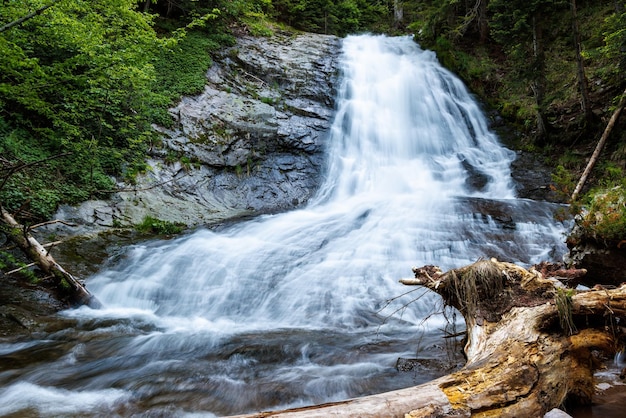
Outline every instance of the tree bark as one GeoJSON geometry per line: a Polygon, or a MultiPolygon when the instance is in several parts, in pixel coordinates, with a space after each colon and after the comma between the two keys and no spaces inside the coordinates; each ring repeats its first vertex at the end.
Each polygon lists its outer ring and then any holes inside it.
{"type": "Polygon", "coordinates": [[[484,44],[487,40],[489,32],[487,9],[488,0],[478,0],[477,6],[478,10],[478,14],[477,21],[479,36],[479,40],[481,44],[484,44]]]}
{"type": "Polygon", "coordinates": [[[615,327],[617,318],[626,319],[626,285],[610,290],[600,289],[581,292],[565,288],[554,276],[584,273],[569,270],[562,274],[558,270],[542,268],[546,275],[533,268],[527,270],[516,265],[493,260],[480,260],[472,265],[443,273],[438,267],[426,266],[414,270],[416,278],[401,280],[403,284],[424,286],[440,294],[446,304],[459,310],[465,317],[467,328],[466,365],[458,371],[419,386],[346,401],[289,410],[243,415],[238,417],[326,417],[331,416],[354,417],[515,417],[524,416],[540,417],[567,401],[589,403],[594,390],[593,371],[599,365],[598,352],[614,355],[621,337],[615,327]]]}
{"type": "Polygon", "coordinates": [[[544,114],[545,84],[546,86],[545,73],[545,53],[543,43],[543,29],[540,15],[538,11],[532,18],[532,26],[533,42],[534,74],[531,86],[535,100],[536,107],[537,129],[537,139],[541,142],[545,141],[547,134],[547,125],[544,114]]]}
{"type": "Polygon", "coordinates": [[[39,268],[45,273],[54,276],[57,287],[61,287],[65,284],[68,288],[67,290],[71,304],[76,306],[81,305],[86,305],[94,307],[101,306],[97,299],[75,278],[61,267],[41,244],[0,205],[0,211],[2,224],[0,229],[6,234],[7,238],[17,245],[29,259],[36,263],[39,268]]]}
{"type": "Polygon", "coordinates": [[[403,3],[400,2],[400,0],[394,0],[393,3],[393,26],[396,30],[398,28],[402,25],[403,19],[403,3]]]}
{"type": "Polygon", "coordinates": [[[612,130],[626,104],[626,89],[622,94],[622,96],[616,109],[610,119],[587,165],[572,194],[571,199],[572,201],[576,200],[578,196],[585,184],[587,179],[599,157],[612,130]]]}
{"type": "Polygon", "coordinates": [[[588,123],[592,120],[593,116],[591,105],[587,80],[585,74],[580,35],[577,13],[577,9],[576,0],[571,0],[572,20],[572,26],[575,46],[576,50],[577,72],[579,87],[581,94],[581,105],[585,115],[585,119],[588,123]]]}

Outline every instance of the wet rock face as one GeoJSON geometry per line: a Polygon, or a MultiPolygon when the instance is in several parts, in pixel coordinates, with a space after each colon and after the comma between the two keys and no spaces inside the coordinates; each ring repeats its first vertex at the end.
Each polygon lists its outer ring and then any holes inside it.
{"type": "Polygon", "coordinates": [[[51,315],[65,307],[54,295],[52,290],[42,285],[32,284],[25,280],[20,280],[8,276],[3,278],[3,284],[0,288],[0,329],[0,338],[25,336],[42,328],[43,318],[51,315]]]}
{"type": "MultiPolygon", "coordinates": [[[[151,150],[150,171],[139,179],[135,187],[120,183],[119,187],[133,191],[115,194],[109,201],[90,201],[78,207],[62,207],[57,217],[74,221],[88,229],[137,224],[147,215],[161,219],[193,226],[254,214],[275,212],[303,204],[314,194],[318,186],[324,159],[324,151],[334,110],[335,83],[338,77],[338,59],[341,41],[336,37],[313,34],[278,34],[268,38],[245,37],[238,40],[237,45],[222,52],[207,73],[207,84],[203,93],[194,97],[185,97],[171,111],[175,124],[170,128],[157,127],[164,144],[151,150]]],[[[85,230],[74,228],[72,234],[85,234],[85,230]]]]}
{"type": "MultiPolygon", "coordinates": [[[[591,287],[597,284],[602,285],[618,286],[626,282],[626,240],[608,239],[598,236],[594,226],[583,226],[588,222],[595,222],[603,217],[602,213],[590,212],[584,212],[576,217],[577,221],[568,236],[566,241],[569,251],[564,260],[570,266],[587,270],[587,274],[580,279],[581,284],[591,287]]],[[[622,201],[614,206],[618,211],[621,206],[622,201]]]]}
{"type": "MultiPolygon", "coordinates": [[[[280,153],[286,153],[298,157],[304,156],[312,166],[319,166],[319,157],[325,143],[333,112],[339,42],[337,38],[312,34],[295,36],[277,35],[271,38],[241,38],[236,46],[226,50],[207,74],[208,84],[201,96],[182,98],[178,106],[171,110],[178,125],[174,130],[162,130],[168,148],[196,158],[202,163],[215,168],[237,168],[276,158],[284,160],[280,153]]],[[[263,172],[254,174],[263,178],[263,172]]]]}
{"type": "Polygon", "coordinates": [[[571,249],[565,261],[569,264],[578,268],[583,268],[587,270],[587,274],[580,280],[581,284],[591,287],[597,284],[605,285],[618,286],[626,282],[626,248],[623,246],[607,246],[590,241],[579,242],[573,243],[568,240],[568,247],[571,249]]]}
{"type": "Polygon", "coordinates": [[[560,196],[551,186],[553,182],[551,175],[553,169],[540,160],[540,156],[536,154],[527,152],[517,151],[517,156],[511,165],[511,170],[517,191],[519,197],[535,200],[564,203],[564,196],[560,196]]]}

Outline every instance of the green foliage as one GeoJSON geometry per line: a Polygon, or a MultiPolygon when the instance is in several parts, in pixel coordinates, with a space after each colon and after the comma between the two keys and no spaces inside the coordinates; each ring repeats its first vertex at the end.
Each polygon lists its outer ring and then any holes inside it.
{"type": "Polygon", "coordinates": [[[568,200],[572,193],[576,185],[576,181],[571,171],[567,169],[562,165],[558,165],[554,171],[551,176],[554,184],[550,186],[557,194],[561,198],[566,201],[568,200]]]}
{"type": "Polygon", "coordinates": [[[20,270],[14,274],[19,274],[34,283],[40,279],[36,275],[32,269],[27,267],[27,264],[19,260],[12,254],[8,252],[4,251],[0,251],[0,271],[6,272],[13,270],[20,270]]]}
{"type": "Polygon", "coordinates": [[[210,53],[216,50],[223,45],[232,43],[234,39],[230,36],[209,35],[201,31],[191,31],[175,45],[170,48],[162,49],[156,57],[154,65],[156,71],[155,86],[157,93],[158,106],[151,109],[150,114],[155,123],[165,126],[171,126],[172,120],[166,108],[183,95],[191,95],[200,93],[204,88],[206,81],[206,71],[211,66],[212,62],[210,53]]]}
{"type": "Polygon", "coordinates": [[[153,234],[172,235],[181,233],[184,229],[185,225],[183,224],[175,223],[154,218],[150,216],[146,216],[140,224],[136,225],[136,229],[140,232],[153,234]]]}
{"type": "MultiPolygon", "coordinates": [[[[125,167],[141,164],[147,143],[152,135],[150,110],[154,105],[155,95],[152,90],[155,80],[153,63],[156,52],[172,42],[159,39],[152,28],[153,16],[136,11],[134,0],[61,0],[42,14],[0,34],[0,113],[3,119],[0,141],[3,156],[14,166],[63,154],[63,158],[36,165],[12,177],[0,192],[0,196],[8,207],[15,208],[30,200],[30,210],[35,217],[48,217],[61,201],[74,202],[100,193],[113,185],[109,175],[125,175],[125,167]]],[[[40,2],[22,0],[14,1],[0,9],[0,22],[8,22],[25,15],[40,2]]]]}
{"type": "Polygon", "coordinates": [[[626,160],[626,141],[620,141],[617,145],[615,150],[610,157],[614,160],[618,161],[622,161],[626,160]]]}
{"type": "Polygon", "coordinates": [[[543,27],[552,20],[563,17],[563,12],[569,11],[569,1],[561,0],[491,0],[488,7],[493,14],[490,21],[491,35],[497,42],[514,50],[522,47],[527,50],[532,48],[533,32],[533,26],[539,25],[543,27]]]}
{"type": "MultiPolygon", "coordinates": [[[[12,175],[0,190],[1,203],[11,210],[23,208],[34,218],[49,218],[60,202],[75,203],[88,198],[103,196],[114,187],[113,175],[129,181],[145,170],[146,149],[156,141],[152,123],[168,125],[172,122],[166,109],[183,94],[195,94],[204,87],[206,71],[211,63],[209,52],[226,43],[233,43],[233,38],[219,29],[220,24],[207,25],[219,19],[219,11],[213,7],[209,9],[192,2],[183,22],[174,22],[168,30],[162,29],[169,23],[160,19],[159,35],[154,28],[154,15],[139,12],[135,0],[60,0],[42,14],[0,33],[0,138],[0,151],[4,159],[4,174],[16,167],[44,160],[12,175]]],[[[11,22],[46,3],[38,0],[16,0],[0,7],[0,24],[11,22]]]]}
{"type": "Polygon", "coordinates": [[[431,48],[441,41],[442,37],[453,43],[456,38],[456,29],[461,18],[464,14],[459,9],[458,0],[447,0],[439,1],[431,0],[417,3],[414,9],[410,10],[409,15],[413,18],[408,28],[414,32],[420,44],[427,48],[431,48]]]}
{"type": "Polygon", "coordinates": [[[591,192],[587,197],[587,201],[585,204],[586,210],[581,213],[577,221],[578,231],[580,238],[594,240],[601,243],[614,244],[626,239],[626,180],[622,180],[622,185],[607,189],[601,189],[591,192]]]}
{"type": "Polygon", "coordinates": [[[16,168],[23,167],[6,179],[4,186],[0,190],[0,201],[9,210],[14,211],[20,208],[25,209],[36,219],[47,218],[53,213],[60,202],[76,203],[86,199],[91,195],[98,195],[98,190],[107,190],[113,186],[112,180],[107,176],[96,170],[90,171],[88,166],[76,165],[77,159],[70,155],[57,158],[52,158],[56,153],[44,146],[38,139],[25,129],[12,127],[0,117],[0,153],[10,166],[5,167],[4,174],[8,174],[11,167],[16,168]]]}
{"type": "Polygon", "coordinates": [[[598,49],[605,56],[610,64],[608,71],[610,75],[619,79],[623,80],[624,74],[626,70],[626,12],[623,8],[621,13],[616,12],[610,15],[605,21],[603,28],[603,35],[604,45],[598,49]]]}
{"type": "Polygon", "coordinates": [[[575,153],[568,149],[560,156],[558,161],[559,165],[568,169],[576,169],[580,167],[584,162],[580,155],[575,154],[575,153]]]}
{"type": "Polygon", "coordinates": [[[624,178],[624,170],[611,161],[606,161],[601,164],[599,168],[602,173],[602,178],[601,185],[607,188],[611,188],[617,186],[619,186],[624,178]]]}
{"type": "Polygon", "coordinates": [[[286,23],[298,29],[313,32],[339,35],[341,36],[362,31],[372,31],[389,30],[390,11],[384,3],[368,0],[273,0],[272,4],[273,16],[277,19],[286,23]]]}
{"type": "Polygon", "coordinates": [[[251,35],[256,36],[261,36],[268,37],[274,34],[273,26],[270,22],[265,14],[260,12],[247,12],[242,18],[242,22],[246,25],[251,35]]]}

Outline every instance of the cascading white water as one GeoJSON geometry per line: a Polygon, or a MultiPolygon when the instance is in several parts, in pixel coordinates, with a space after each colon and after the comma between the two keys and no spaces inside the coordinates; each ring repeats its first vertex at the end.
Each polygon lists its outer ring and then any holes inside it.
{"type": "MultiPolygon", "coordinates": [[[[62,348],[65,353],[12,375],[0,374],[0,414],[32,409],[43,415],[55,415],[52,406],[59,397],[76,397],[62,413],[98,414],[103,411],[232,413],[334,400],[394,388],[431,378],[429,374],[399,378],[393,364],[400,355],[415,356],[419,334],[442,326],[440,316],[424,319],[439,308],[436,295],[426,294],[391,318],[386,317],[416,296],[409,295],[384,308],[387,301],[408,290],[398,285],[398,278],[410,276],[412,265],[436,264],[445,269],[468,264],[480,257],[493,256],[524,263],[539,261],[552,249],[563,251],[561,228],[550,216],[550,209],[533,202],[515,199],[509,168],[513,153],[498,144],[479,108],[460,81],[438,64],[434,53],[420,49],[409,37],[395,38],[365,35],[348,37],[344,42],[343,71],[336,118],[329,142],[327,175],[317,197],[304,209],[243,222],[220,231],[201,230],[183,238],[138,245],[128,249],[124,259],[89,280],[87,284],[105,306],[102,310],[81,309],[64,314],[77,323],[72,331],[60,331],[33,346],[62,348]],[[489,200],[521,214],[504,225],[492,216],[476,213],[475,204],[489,200]],[[467,180],[473,175],[485,180],[477,187],[467,180]],[[37,396],[23,395],[25,387],[37,396]]],[[[5,351],[32,349],[30,345],[5,351]]]]}

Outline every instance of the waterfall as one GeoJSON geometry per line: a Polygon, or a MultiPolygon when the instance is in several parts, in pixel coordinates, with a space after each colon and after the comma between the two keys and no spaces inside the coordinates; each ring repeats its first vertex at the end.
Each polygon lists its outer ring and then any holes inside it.
{"type": "Polygon", "coordinates": [[[60,348],[65,353],[25,368],[18,376],[5,377],[0,384],[0,414],[30,409],[54,416],[53,400],[75,397],[61,413],[99,414],[105,411],[226,414],[338,400],[423,382],[438,372],[429,370],[401,375],[393,368],[399,356],[435,358],[444,356],[440,330],[445,324],[438,296],[422,290],[400,297],[407,289],[398,284],[399,278],[411,276],[411,266],[434,264],[449,270],[489,256],[526,265],[563,253],[563,226],[551,219],[552,206],[516,198],[509,167],[515,154],[500,145],[473,97],[455,76],[440,66],[433,52],[421,50],[410,38],[363,35],[345,38],[336,117],[330,132],[326,176],[317,196],[304,208],[281,214],[263,216],[216,231],[204,229],[174,240],[144,243],[132,246],[114,263],[87,281],[89,288],[105,306],[101,311],[84,308],[63,313],[74,329],[55,332],[34,346],[60,348]]]}

